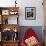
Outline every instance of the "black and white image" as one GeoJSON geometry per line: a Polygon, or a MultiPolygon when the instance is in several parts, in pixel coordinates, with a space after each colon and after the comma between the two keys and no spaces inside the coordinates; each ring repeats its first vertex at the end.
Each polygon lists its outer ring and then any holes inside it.
{"type": "Polygon", "coordinates": [[[25,19],[28,20],[35,20],[36,18],[36,8],[34,7],[25,7],[25,19]]]}

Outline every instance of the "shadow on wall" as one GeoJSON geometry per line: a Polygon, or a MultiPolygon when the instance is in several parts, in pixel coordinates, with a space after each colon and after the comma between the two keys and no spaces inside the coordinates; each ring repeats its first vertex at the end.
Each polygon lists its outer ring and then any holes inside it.
{"type": "Polygon", "coordinates": [[[43,33],[42,26],[21,26],[20,28],[19,35],[20,43],[22,39],[26,30],[29,28],[31,28],[35,31],[40,42],[43,43],[43,35],[42,31],[43,33]]]}

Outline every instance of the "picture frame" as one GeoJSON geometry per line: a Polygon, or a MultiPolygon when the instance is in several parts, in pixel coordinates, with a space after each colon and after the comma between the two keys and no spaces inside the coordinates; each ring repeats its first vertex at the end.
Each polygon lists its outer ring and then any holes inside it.
{"type": "Polygon", "coordinates": [[[2,15],[9,15],[9,10],[2,10],[2,15]]]}
{"type": "Polygon", "coordinates": [[[17,15],[18,12],[15,10],[10,10],[9,13],[11,15],[17,15]]]}
{"type": "Polygon", "coordinates": [[[35,20],[36,18],[36,7],[25,7],[25,19],[28,20],[35,20]]]}

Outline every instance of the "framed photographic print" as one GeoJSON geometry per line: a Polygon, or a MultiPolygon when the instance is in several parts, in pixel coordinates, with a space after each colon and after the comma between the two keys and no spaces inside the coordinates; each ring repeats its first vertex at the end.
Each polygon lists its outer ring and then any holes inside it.
{"type": "Polygon", "coordinates": [[[35,20],[36,18],[36,7],[25,7],[25,19],[28,20],[35,20]]]}
{"type": "Polygon", "coordinates": [[[2,15],[9,15],[9,10],[2,10],[2,15]]]}

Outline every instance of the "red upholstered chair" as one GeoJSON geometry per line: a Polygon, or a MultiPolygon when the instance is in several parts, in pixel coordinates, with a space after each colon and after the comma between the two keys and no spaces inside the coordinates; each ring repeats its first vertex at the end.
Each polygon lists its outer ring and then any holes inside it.
{"type": "Polygon", "coordinates": [[[33,36],[36,38],[37,42],[37,44],[33,46],[41,46],[40,42],[37,40],[37,36],[35,32],[34,32],[32,28],[28,28],[25,33],[23,38],[22,39],[21,46],[27,46],[26,42],[24,41],[27,39],[33,36]]]}

